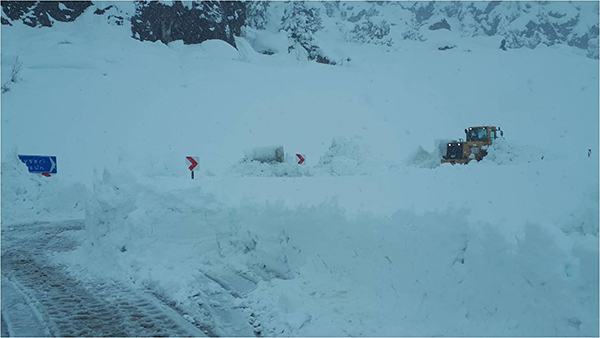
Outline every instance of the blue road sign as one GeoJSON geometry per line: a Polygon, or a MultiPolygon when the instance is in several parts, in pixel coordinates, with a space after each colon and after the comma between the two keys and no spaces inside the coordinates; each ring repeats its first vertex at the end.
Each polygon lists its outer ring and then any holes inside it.
{"type": "Polygon", "coordinates": [[[20,160],[27,165],[29,172],[36,173],[46,173],[53,174],[57,173],[57,167],[56,156],[47,156],[25,155],[18,155],[20,160]]]}

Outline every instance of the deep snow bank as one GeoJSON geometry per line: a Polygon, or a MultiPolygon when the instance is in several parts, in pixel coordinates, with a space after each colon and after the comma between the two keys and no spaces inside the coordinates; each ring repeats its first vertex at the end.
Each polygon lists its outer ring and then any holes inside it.
{"type": "Polygon", "coordinates": [[[81,183],[75,183],[56,174],[51,177],[43,177],[42,175],[29,173],[26,165],[18,159],[17,152],[11,153],[4,157],[1,167],[2,226],[32,222],[80,219],[84,217],[84,208],[88,192],[87,188],[81,183]]]}
{"type": "Polygon", "coordinates": [[[429,151],[425,150],[422,146],[418,146],[404,161],[403,165],[423,168],[428,168],[430,169],[438,167],[441,163],[442,156],[446,154],[446,144],[452,140],[438,140],[440,139],[434,141],[435,146],[433,151],[429,151]]]}
{"type": "Polygon", "coordinates": [[[335,176],[344,176],[372,174],[378,170],[380,166],[376,161],[371,154],[369,145],[359,136],[347,137],[339,136],[333,138],[330,146],[321,158],[316,168],[318,171],[335,176]]]}
{"type": "MultiPolygon", "coordinates": [[[[248,319],[266,335],[590,335],[598,334],[598,232],[563,232],[556,226],[523,221],[524,233],[513,241],[506,240],[494,224],[469,221],[467,208],[420,213],[410,210],[399,210],[390,217],[364,213],[353,219],[347,218],[344,208],[332,201],[290,209],[280,202],[246,203],[238,206],[225,204],[204,191],[201,183],[169,178],[137,178],[127,175],[104,172],[94,183],[94,197],[87,210],[86,228],[91,242],[70,255],[103,258],[101,264],[88,268],[104,273],[123,274],[136,282],[152,287],[184,306],[198,306],[189,300],[195,295],[211,293],[207,286],[199,282],[199,275],[226,270],[256,284],[239,292],[242,296],[235,305],[243,307],[248,319]]],[[[585,212],[572,214],[575,219],[589,221],[585,212]]]]}

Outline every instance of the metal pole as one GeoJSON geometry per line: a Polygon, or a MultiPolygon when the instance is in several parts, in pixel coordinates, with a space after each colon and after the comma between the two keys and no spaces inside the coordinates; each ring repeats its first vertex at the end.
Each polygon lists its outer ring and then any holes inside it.
{"type": "Polygon", "coordinates": [[[194,179],[194,172],[192,169],[191,174],[191,178],[194,179]]]}

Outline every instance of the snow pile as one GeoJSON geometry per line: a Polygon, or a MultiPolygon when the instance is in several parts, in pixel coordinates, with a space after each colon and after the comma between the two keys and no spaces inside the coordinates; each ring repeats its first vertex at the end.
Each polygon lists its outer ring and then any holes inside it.
{"type": "Polygon", "coordinates": [[[2,225],[20,224],[42,220],[47,221],[78,219],[83,218],[85,201],[87,197],[87,189],[82,183],[73,183],[59,175],[54,175],[50,177],[44,177],[39,174],[29,173],[26,165],[19,160],[15,152],[3,160],[1,167],[2,225]]]}
{"type": "MultiPolygon", "coordinates": [[[[129,271],[135,279],[150,283],[162,282],[159,274],[149,274],[145,269],[161,268],[161,264],[183,273],[188,265],[198,268],[205,264],[215,266],[233,265],[247,272],[252,271],[259,276],[287,276],[289,269],[286,265],[284,255],[276,253],[286,246],[282,242],[282,231],[275,231],[267,226],[252,225],[249,229],[245,224],[254,222],[246,218],[246,214],[256,213],[257,206],[249,206],[242,210],[222,204],[210,194],[203,192],[198,181],[185,181],[166,178],[136,178],[127,173],[113,174],[106,169],[94,184],[94,198],[86,208],[86,228],[92,247],[111,258],[120,267],[129,271]]],[[[271,206],[268,213],[281,207],[271,206]]]]}
{"type": "Polygon", "coordinates": [[[275,31],[277,32],[261,31],[245,26],[243,26],[241,33],[243,38],[250,46],[243,45],[244,52],[249,47],[261,54],[272,54],[276,53],[278,54],[287,53],[289,45],[288,44],[288,38],[285,32],[275,31]]]}
{"type": "Polygon", "coordinates": [[[121,149],[116,155],[116,162],[104,165],[105,168],[112,168],[116,167],[122,170],[127,170],[130,175],[135,176],[141,175],[151,177],[174,176],[183,171],[190,172],[186,167],[181,165],[180,163],[185,163],[183,159],[178,165],[169,161],[164,161],[164,159],[156,156],[148,156],[137,153],[135,151],[125,150],[121,149]]]}
{"type": "Polygon", "coordinates": [[[195,226],[195,220],[201,216],[205,216],[205,205],[209,205],[212,201],[208,195],[205,199],[187,198],[191,195],[201,196],[199,186],[185,190],[165,194],[160,189],[147,187],[145,183],[129,173],[122,173],[118,175],[112,175],[108,170],[104,170],[94,184],[94,197],[86,206],[86,228],[94,245],[104,246],[108,252],[135,252],[144,251],[152,247],[151,243],[143,242],[145,238],[161,238],[167,241],[173,238],[195,238],[205,236],[207,232],[212,233],[215,229],[195,226]],[[147,222],[145,217],[149,217],[155,221],[147,222]]]}
{"type": "Polygon", "coordinates": [[[426,168],[431,169],[438,167],[441,163],[442,156],[446,155],[446,146],[451,140],[442,139],[442,140],[438,139],[434,141],[435,145],[434,151],[430,152],[426,150],[421,146],[419,146],[404,160],[404,165],[414,167],[426,168]]]}
{"type": "MultiPolygon", "coordinates": [[[[70,255],[101,257],[114,274],[124,274],[135,282],[148,286],[186,306],[198,306],[188,301],[195,295],[215,293],[210,286],[199,282],[202,275],[226,274],[252,281],[253,286],[240,289],[228,284],[240,298],[232,302],[246,314],[246,321],[265,336],[428,335],[592,335],[598,332],[598,296],[597,237],[566,234],[556,227],[532,223],[524,223],[524,232],[514,240],[507,239],[497,230],[503,224],[471,222],[468,208],[418,214],[411,210],[399,210],[390,217],[362,213],[353,220],[347,217],[343,208],[332,202],[290,209],[278,202],[226,205],[202,191],[199,184],[163,178],[142,179],[105,172],[95,184],[94,199],[88,209],[86,228],[94,245],[83,247],[70,255]]],[[[212,305],[224,308],[227,304],[220,302],[212,305]]]]}
{"type": "Polygon", "coordinates": [[[369,146],[358,136],[348,137],[340,136],[332,139],[330,147],[320,159],[319,163],[314,167],[318,172],[335,176],[342,176],[365,175],[373,173],[378,166],[370,154],[369,146]]]}
{"type": "Polygon", "coordinates": [[[441,155],[438,154],[438,152],[429,152],[422,147],[420,145],[405,161],[406,166],[414,166],[424,168],[429,168],[429,169],[437,167],[441,164],[441,155]]]}
{"type": "Polygon", "coordinates": [[[569,214],[568,220],[564,224],[563,231],[568,234],[578,234],[584,236],[589,235],[598,237],[599,231],[599,224],[598,220],[599,216],[599,194],[596,184],[585,191],[579,205],[573,212],[569,214]]]}
{"type": "Polygon", "coordinates": [[[524,164],[546,160],[556,160],[557,157],[553,151],[549,149],[545,149],[537,147],[529,146],[511,140],[511,141],[502,138],[498,138],[488,149],[488,155],[482,161],[490,162],[502,165],[508,164],[512,165],[519,164],[524,164]]]}
{"type": "MultiPolygon", "coordinates": [[[[273,205],[266,208],[250,205],[240,209],[224,205],[200,187],[202,182],[159,177],[151,178],[137,178],[128,173],[113,174],[106,169],[94,182],[94,197],[87,206],[85,225],[89,241],[75,251],[64,255],[71,261],[84,265],[83,269],[117,278],[123,278],[150,290],[176,303],[190,314],[198,310],[198,303],[205,303],[209,310],[213,307],[239,307],[239,303],[221,301],[216,294],[225,282],[215,282],[225,271],[253,287],[256,281],[278,278],[287,279],[295,277],[285,252],[294,250],[286,241],[285,229],[277,229],[266,221],[271,217],[277,217],[277,210],[282,210],[281,206],[273,205]],[[86,263],[89,258],[97,262],[91,266],[86,263]]],[[[250,326],[247,313],[242,322],[202,323],[203,326],[212,326],[216,333],[223,336],[248,336],[250,326]]],[[[218,320],[218,315],[212,312],[210,320],[218,320]]],[[[245,291],[233,289],[234,294],[245,291]]],[[[201,321],[200,315],[192,319],[201,321]]],[[[72,267],[72,272],[76,272],[78,268],[72,267]]]]}
{"type": "Polygon", "coordinates": [[[241,37],[234,37],[237,49],[239,53],[239,60],[245,62],[250,62],[248,63],[256,62],[260,57],[259,52],[255,51],[248,41],[241,37]]]}
{"type": "Polygon", "coordinates": [[[266,162],[242,160],[228,169],[227,173],[237,176],[266,177],[292,177],[313,176],[313,171],[309,168],[305,166],[299,165],[295,162],[293,155],[287,154],[284,162],[274,162],[270,163],[266,162]]]}
{"type": "Polygon", "coordinates": [[[597,246],[593,240],[571,242],[564,236],[556,238],[538,225],[528,225],[524,236],[515,244],[510,243],[491,226],[469,223],[463,214],[467,210],[419,215],[409,211],[400,211],[390,219],[365,217],[355,222],[344,220],[340,214],[329,223],[324,210],[314,210],[308,227],[289,231],[291,240],[306,257],[307,264],[301,267],[299,276],[292,280],[263,282],[250,296],[249,308],[259,308],[257,318],[263,319],[263,329],[270,335],[330,336],[361,335],[371,336],[404,335],[482,335],[588,335],[597,332],[597,302],[587,302],[598,297],[597,287],[597,246]],[[568,241],[563,249],[556,241],[568,241]],[[547,309],[540,314],[539,308],[547,309]]]}
{"type": "MultiPolygon", "coordinates": [[[[347,137],[340,136],[333,138],[330,146],[325,153],[321,156],[318,164],[313,167],[307,167],[303,165],[298,165],[296,157],[292,154],[286,154],[284,162],[267,162],[247,160],[256,156],[261,157],[260,149],[256,150],[260,153],[254,153],[246,151],[246,158],[233,166],[227,171],[231,174],[245,176],[270,177],[286,177],[319,176],[329,175],[334,176],[344,176],[367,175],[372,174],[383,168],[374,160],[369,151],[369,147],[360,136],[347,137]]],[[[271,147],[265,147],[269,154],[264,156],[265,158],[271,156],[271,147]]]]}

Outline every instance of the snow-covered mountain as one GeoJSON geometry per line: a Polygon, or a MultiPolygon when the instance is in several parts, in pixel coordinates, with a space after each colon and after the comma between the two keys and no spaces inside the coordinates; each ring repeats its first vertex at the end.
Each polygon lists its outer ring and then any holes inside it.
{"type": "Polygon", "coordinates": [[[235,46],[234,36],[250,37],[254,47],[264,53],[288,53],[295,49],[301,56],[323,63],[338,64],[352,56],[330,51],[328,40],[332,39],[385,46],[390,49],[399,48],[408,40],[416,41],[441,40],[437,44],[437,49],[444,50],[462,47],[456,39],[486,36],[498,38],[498,49],[534,48],[541,44],[547,45],[564,44],[585,50],[588,57],[598,59],[599,13],[598,2],[503,1],[481,2],[460,1],[446,2],[372,2],[336,1],[313,2],[295,1],[280,2],[252,1],[248,2],[184,1],[114,3],[81,1],[77,2],[20,2],[2,1],[2,25],[11,25],[18,22],[34,27],[50,27],[55,21],[65,22],[74,21],[85,10],[91,10],[117,25],[130,25],[132,37],[141,40],[169,42],[182,39],[187,45],[211,39],[221,39],[235,46]],[[272,38],[282,32],[288,41],[272,38]]]}
{"type": "Polygon", "coordinates": [[[391,48],[402,46],[405,40],[421,41],[446,39],[445,44],[438,47],[445,50],[456,47],[456,39],[483,36],[499,38],[498,48],[513,49],[525,47],[534,48],[541,44],[549,45],[564,44],[587,50],[588,57],[598,58],[598,2],[470,2],[466,1],[442,2],[337,2],[248,3],[247,25],[258,30],[264,29],[273,31],[282,30],[311,53],[320,47],[327,49],[327,43],[319,40],[319,33],[332,34],[341,39],[348,41],[385,45],[391,48]]]}

